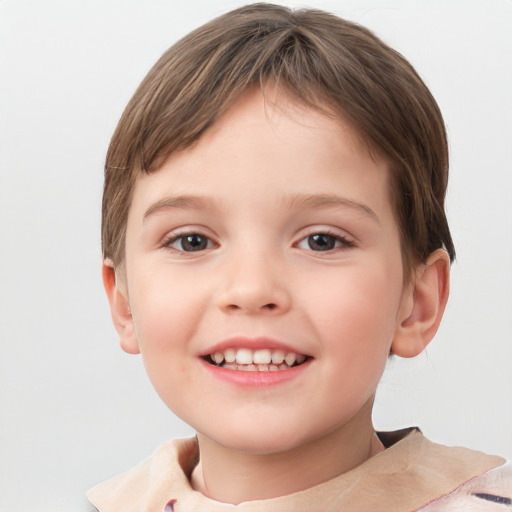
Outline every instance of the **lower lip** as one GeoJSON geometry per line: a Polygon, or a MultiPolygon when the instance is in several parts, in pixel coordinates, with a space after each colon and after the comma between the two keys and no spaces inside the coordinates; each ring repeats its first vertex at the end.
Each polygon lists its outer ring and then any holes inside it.
{"type": "Polygon", "coordinates": [[[299,365],[286,370],[270,371],[253,371],[233,370],[220,367],[211,364],[201,359],[201,362],[209,373],[216,378],[235,385],[245,387],[267,387],[281,384],[298,378],[307,368],[311,363],[311,359],[299,365]]]}

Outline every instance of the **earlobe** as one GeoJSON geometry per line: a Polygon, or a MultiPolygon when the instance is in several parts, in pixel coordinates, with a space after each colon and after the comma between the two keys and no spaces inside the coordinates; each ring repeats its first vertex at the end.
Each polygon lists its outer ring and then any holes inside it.
{"type": "Polygon", "coordinates": [[[119,336],[121,348],[126,352],[132,354],[136,354],[140,352],[136,336],[131,312],[125,287],[121,285],[116,275],[116,271],[113,266],[110,260],[105,260],[102,265],[102,273],[105,290],[109,301],[112,319],[115,328],[119,336]]]}
{"type": "Polygon", "coordinates": [[[409,358],[420,354],[433,338],[437,331],[443,315],[449,294],[449,283],[450,263],[448,253],[442,249],[438,249],[431,254],[425,263],[418,266],[409,288],[405,291],[397,327],[391,349],[393,353],[399,356],[409,358]]]}

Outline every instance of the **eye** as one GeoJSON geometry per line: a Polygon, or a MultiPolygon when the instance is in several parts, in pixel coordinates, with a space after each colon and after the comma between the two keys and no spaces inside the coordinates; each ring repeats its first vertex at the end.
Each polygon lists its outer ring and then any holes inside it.
{"type": "Polygon", "coordinates": [[[173,237],[164,244],[167,247],[183,252],[197,252],[212,248],[214,245],[213,241],[208,237],[198,233],[188,233],[179,235],[173,237]]]}
{"type": "Polygon", "coordinates": [[[299,242],[298,247],[302,249],[308,249],[313,251],[322,252],[330,251],[342,247],[352,247],[353,243],[349,240],[340,236],[327,233],[315,233],[303,239],[299,242]]]}

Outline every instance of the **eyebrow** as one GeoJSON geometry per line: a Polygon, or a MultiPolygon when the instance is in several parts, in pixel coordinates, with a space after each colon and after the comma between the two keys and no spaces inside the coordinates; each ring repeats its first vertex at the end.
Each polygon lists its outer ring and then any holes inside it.
{"type": "Polygon", "coordinates": [[[213,201],[207,197],[186,195],[181,196],[172,196],[164,198],[151,205],[144,214],[143,219],[145,221],[149,217],[162,211],[176,209],[213,210],[213,201]]]}
{"type": "Polygon", "coordinates": [[[287,197],[287,201],[290,206],[300,208],[308,208],[319,209],[328,207],[341,208],[348,208],[356,210],[362,213],[370,218],[374,221],[380,224],[379,216],[367,205],[350,199],[330,194],[300,194],[287,197]]]}
{"type": "MultiPolygon", "coordinates": [[[[378,216],[370,207],[362,203],[335,195],[327,194],[298,194],[286,196],[285,200],[291,208],[303,209],[308,208],[317,209],[333,207],[336,208],[348,208],[353,209],[362,213],[374,221],[380,223],[378,216]]],[[[191,195],[182,195],[180,196],[170,196],[162,199],[151,205],[144,214],[143,219],[145,221],[149,217],[162,211],[174,209],[193,209],[197,210],[210,211],[214,209],[214,201],[207,197],[191,195]]]]}

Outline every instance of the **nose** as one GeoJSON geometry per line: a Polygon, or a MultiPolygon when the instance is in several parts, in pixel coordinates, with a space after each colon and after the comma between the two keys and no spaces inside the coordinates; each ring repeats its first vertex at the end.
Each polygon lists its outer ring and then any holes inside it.
{"type": "Polygon", "coordinates": [[[284,314],[290,307],[291,298],[289,291],[289,284],[276,257],[259,254],[246,255],[248,253],[235,255],[226,262],[224,271],[220,277],[220,287],[217,297],[218,306],[226,313],[230,314],[271,315],[284,314]]]}

